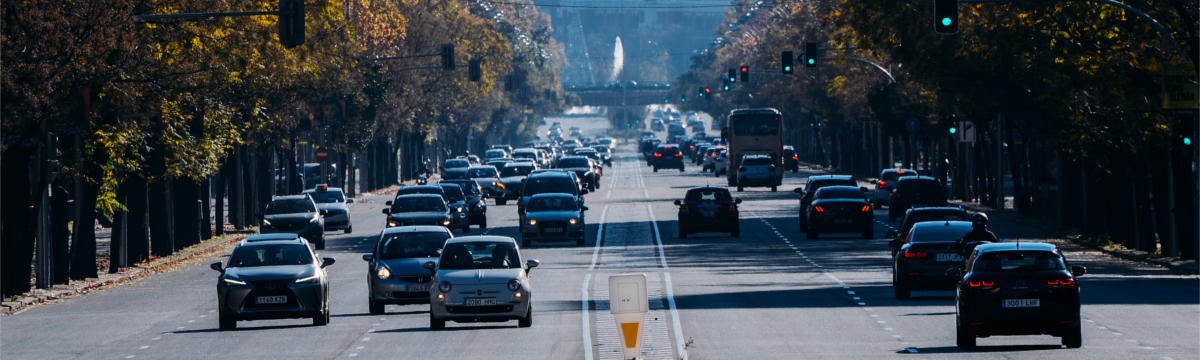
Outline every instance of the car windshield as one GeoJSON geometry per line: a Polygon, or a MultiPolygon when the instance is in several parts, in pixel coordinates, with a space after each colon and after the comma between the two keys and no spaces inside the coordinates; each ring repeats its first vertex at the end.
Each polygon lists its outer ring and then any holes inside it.
{"type": "Polygon", "coordinates": [[[270,202],[267,206],[265,213],[268,215],[301,213],[307,213],[316,212],[316,209],[311,200],[305,199],[289,199],[285,200],[275,200],[270,202]]]}
{"type": "Polygon", "coordinates": [[[610,149],[606,146],[601,146],[603,145],[599,146],[595,146],[594,148],[597,152],[602,153],[610,153],[610,149]]]}
{"type": "Polygon", "coordinates": [[[665,155],[671,155],[678,154],[679,152],[678,148],[674,147],[665,147],[658,149],[658,151],[656,151],[665,155]]]}
{"type": "Polygon", "coordinates": [[[443,196],[444,191],[439,188],[433,187],[425,187],[412,187],[402,188],[398,190],[396,196],[416,194],[429,194],[443,196]]]}
{"type": "Polygon", "coordinates": [[[506,166],[501,172],[501,177],[526,176],[535,169],[530,166],[506,166]]]}
{"type": "Polygon", "coordinates": [[[345,202],[345,200],[342,191],[329,190],[327,191],[321,191],[305,192],[317,203],[341,203],[345,202]]]}
{"type": "Polygon", "coordinates": [[[589,167],[590,165],[587,159],[581,158],[568,158],[564,159],[561,159],[558,164],[558,167],[562,168],[583,167],[589,167]]]}
{"type": "Polygon", "coordinates": [[[445,195],[445,198],[451,202],[456,202],[464,200],[464,196],[462,191],[460,187],[452,184],[447,185],[442,187],[445,195]]]}
{"type": "Polygon", "coordinates": [[[378,251],[378,259],[383,260],[408,258],[437,257],[441,255],[442,249],[448,239],[452,237],[448,232],[405,232],[404,233],[384,234],[381,239],[378,251]]]}
{"type": "Polygon", "coordinates": [[[733,129],[734,135],[741,136],[757,136],[778,135],[780,121],[776,115],[743,115],[732,117],[733,129]]]}
{"type": "Polygon", "coordinates": [[[931,226],[912,229],[909,239],[912,243],[952,242],[963,238],[965,234],[971,230],[971,227],[959,226],[931,226]]]}
{"type": "Polygon", "coordinates": [[[228,267],[252,267],[286,265],[304,265],[314,263],[311,254],[307,246],[299,244],[274,244],[270,245],[255,245],[238,247],[231,256],[228,267]]]}
{"type": "Polygon", "coordinates": [[[865,197],[861,190],[856,188],[843,188],[840,187],[836,188],[826,188],[819,191],[816,196],[817,199],[864,199],[865,197]]]}
{"type": "Polygon", "coordinates": [[[499,269],[522,268],[516,249],[512,243],[500,242],[463,242],[446,244],[438,265],[439,270],[499,269]]]}
{"type": "Polygon", "coordinates": [[[463,193],[467,195],[476,195],[480,193],[479,189],[477,187],[477,183],[473,182],[474,181],[468,182],[455,181],[453,182],[447,182],[449,183],[458,185],[463,193]]]}
{"type": "Polygon", "coordinates": [[[1048,251],[1004,251],[1002,252],[987,252],[980,255],[974,260],[970,267],[971,271],[990,272],[1024,272],[1065,270],[1065,265],[1060,256],[1056,253],[1048,251]]]}
{"type": "Polygon", "coordinates": [[[742,165],[753,166],[758,166],[771,165],[771,158],[759,157],[754,157],[752,158],[747,158],[743,161],[742,165]]]}
{"type": "Polygon", "coordinates": [[[919,179],[910,179],[908,180],[901,180],[897,188],[901,192],[907,191],[922,192],[940,192],[941,188],[937,181],[933,180],[919,179]]]}
{"type": "Polygon", "coordinates": [[[529,196],[545,193],[559,193],[574,194],[576,191],[576,186],[573,180],[568,178],[555,176],[556,177],[536,177],[528,179],[523,187],[524,191],[524,195],[529,196]]]}
{"type": "Polygon", "coordinates": [[[536,154],[531,152],[518,152],[513,155],[513,158],[518,159],[536,159],[536,154]]]}
{"type": "Polygon", "coordinates": [[[470,166],[470,162],[465,159],[454,159],[446,161],[444,167],[448,169],[455,168],[465,168],[470,166]]]}
{"type": "Polygon", "coordinates": [[[497,177],[497,173],[495,168],[476,168],[468,170],[467,175],[468,178],[490,178],[497,177]]]}
{"type": "Polygon", "coordinates": [[[527,211],[535,212],[540,211],[578,211],[579,207],[574,199],[570,197],[555,196],[553,197],[541,197],[533,199],[527,208],[527,211]]]}
{"type": "Polygon", "coordinates": [[[444,200],[436,197],[422,196],[417,197],[412,197],[398,198],[394,200],[390,213],[419,212],[443,212],[447,211],[444,200]]]}
{"type": "Polygon", "coordinates": [[[731,201],[732,199],[730,193],[726,190],[705,189],[701,190],[689,190],[685,197],[685,201],[691,202],[710,201],[731,201]]]}

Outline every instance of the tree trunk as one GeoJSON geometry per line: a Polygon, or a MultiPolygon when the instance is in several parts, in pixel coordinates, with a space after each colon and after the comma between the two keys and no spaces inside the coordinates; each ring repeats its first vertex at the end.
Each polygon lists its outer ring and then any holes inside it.
{"type": "Polygon", "coordinates": [[[224,234],[225,212],[225,202],[228,174],[228,159],[226,159],[219,170],[217,175],[215,193],[215,207],[214,205],[215,216],[213,220],[214,236],[221,236],[224,234]]]}
{"type": "Polygon", "coordinates": [[[126,180],[124,185],[127,196],[126,206],[129,214],[126,240],[128,241],[127,253],[130,265],[149,260],[151,247],[149,233],[147,183],[141,175],[137,173],[126,180]]]}
{"type": "Polygon", "coordinates": [[[175,248],[168,222],[168,203],[167,198],[168,194],[166,181],[161,179],[150,184],[148,188],[149,194],[149,213],[151,253],[157,257],[163,257],[172,254],[175,248]]]}
{"type": "Polygon", "coordinates": [[[51,225],[53,229],[53,257],[52,264],[54,265],[53,278],[53,283],[64,284],[69,279],[70,271],[70,253],[69,249],[71,236],[69,223],[71,216],[68,199],[71,197],[66,188],[57,184],[53,186],[51,201],[51,225]]]}
{"type": "Polygon", "coordinates": [[[179,250],[199,243],[200,239],[199,223],[200,219],[198,198],[199,188],[196,182],[188,177],[173,179],[173,209],[174,240],[175,250],[179,250]]]}
{"type": "Polygon", "coordinates": [[[91,164],[101,163],[108,160],[102,157],[81,165],[85,176],[93,181],[86,181],[81,185],[82,193],[80,197],[83,201],[79,204],[81,208],[80,215],[80,233],[75,238],[71,247],[70,279],[75,280],[82,280],[88,278],[97,278],[96,249],[95,225],[97,220],[96,205],[100,189],[99,181],[103,176],[103,170],[99,167],[91,164]]]}
{"type": "Polygon", "coordinates": [[[4,219],[3,238],[0,242],[0,287],[5,297],[20,294],[30,290],[31,266],[34,242],[34,234],[32,230],[30,212],[31,200],[29,170],[33,150],[27,148],[11,147],[3,153],[4,157],[0,164],[4,176],[0,176],[0,210],[4,219]]]}

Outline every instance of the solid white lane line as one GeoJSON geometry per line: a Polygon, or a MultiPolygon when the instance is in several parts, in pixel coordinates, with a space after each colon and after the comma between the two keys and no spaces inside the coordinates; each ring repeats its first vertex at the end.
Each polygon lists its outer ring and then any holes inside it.
{"type": "Polygon", "coordinates": [[[589,301],[590,297],[588,291],[591,275],[592,274],[586,274],[583,282],[581,303],[582,307],[582,337],[584,345],[585,355],[584,360],[593,360],[592,339],[590,331],[589,306],[589,301]]]}
{"type": "Polygon", "coordinates": [[[688,358],[684,343],[679,317],[673,294],[673,287],[670,275],[669,273],[664,272],[665,288],[669,307],[671,314],[677,353],[680,359],[687,360],[688,358]]]}
{"type": "Polygon", "coordinates": [[[648,203],[647,207],[649,215],[651,219],[651,224],[653,228],[656,242],[658,249],[660,259],[662,268],[666,269],[669,268],[665,259],[665,255],[657,222],[653,213],[652,207],[648,203]]]}
{"type": "Polygon", "coordinates": [[[594,270],[597,262],[598,256],[602,243],[602,239],[606,216],[607,211],[610,205],[606,204],[602,212],[601,218],[597,232],[593,255],[591,263],[588,269],[590,271],[594,270]]]}
{"type": "Polygon", "coordinates": [[[645,198],[649,198],[648,194],[648,190],[647,189],[643,189],[644,196],[645,198]]]}

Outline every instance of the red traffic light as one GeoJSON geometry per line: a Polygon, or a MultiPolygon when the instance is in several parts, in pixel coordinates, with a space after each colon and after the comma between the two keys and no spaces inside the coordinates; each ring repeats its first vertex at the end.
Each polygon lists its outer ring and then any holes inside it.
{"type": "Polygon", "coordinates": [[[711,93],[711,88],[706,88],[708,87],[704,88],[705,93],[711,93]]]}
{"type": "Polygon", "coordinates": [[[741,72],[748,72],[748,67],[742,67],[741,70],[741,72]]]}

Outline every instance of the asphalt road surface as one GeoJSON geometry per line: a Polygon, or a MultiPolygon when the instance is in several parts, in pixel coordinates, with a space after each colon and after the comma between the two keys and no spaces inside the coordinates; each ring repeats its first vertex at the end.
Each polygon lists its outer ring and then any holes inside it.
{"type": "MultiPolygon", "coordinates": [[[[678,239],[674,201],[690,187],[724,182],[690,165],[686,172],[668,171],[652,172],[629,145],[621,147],[613,167],[605,168],[600,190],[586,196],[588,232],[585,246],[537,243],[521,252],[542,262],[532,273],[535,319],[532,328],[518,328],[516,323],[448,324],[445,331],[428,330],[428,305],[388,306],[386,315],[369,315],[367,300],[367,267],[361,258],[385,223],[379,211],[388,197],[366,197],[351,206],[356,234],[327,234],[328,248],[318,254],[339,259],[330,268],[332,322],[319,328],[306,319],[240,322],[237,331],[218,331],[215,288],[218,273],[207,268],[208,261],[0,319],[0,359],[325,359],[348,358],[393,359],[439,358],[458,359],[620,359],[620,347],[607,299],[607,276],[625,273],[646,273],[651,300],[643,340],[643,359],[979,358],[1114,359],[1196,359],[1200,354],[1200,305],[1197,277],[1176,275],[1160,268],[1120,260],[1061,242],[1071,262],[1088,267],[1088,274],[1080,278],[1083,300],[1083,348],[1066,350],[1053,336],[982,337],[977,350],[963,351],[954,346],[953,292],[915,292],[912,301],[892,298],[889,252],[882,234],[899,224],[886,221],[885,210],[876,210],[876,240],[862,240],[855,234],[824,234],[820,240],[808,240],[798,231],[796,195],[790,191],[815,171],[789,173],[778,193],[757,187],[734,195],[743,199],[740,239],[721,234],[700,234],[678,239]]],[[[489,206],[489,235],[516,236],[516,205],[489,206]]],[[[1028,226],[995,220],[992,229],[1006,241],[1056,241],[1028,226]]],[[[555,119],[564,123],[603,120],[555,119]]]]}

